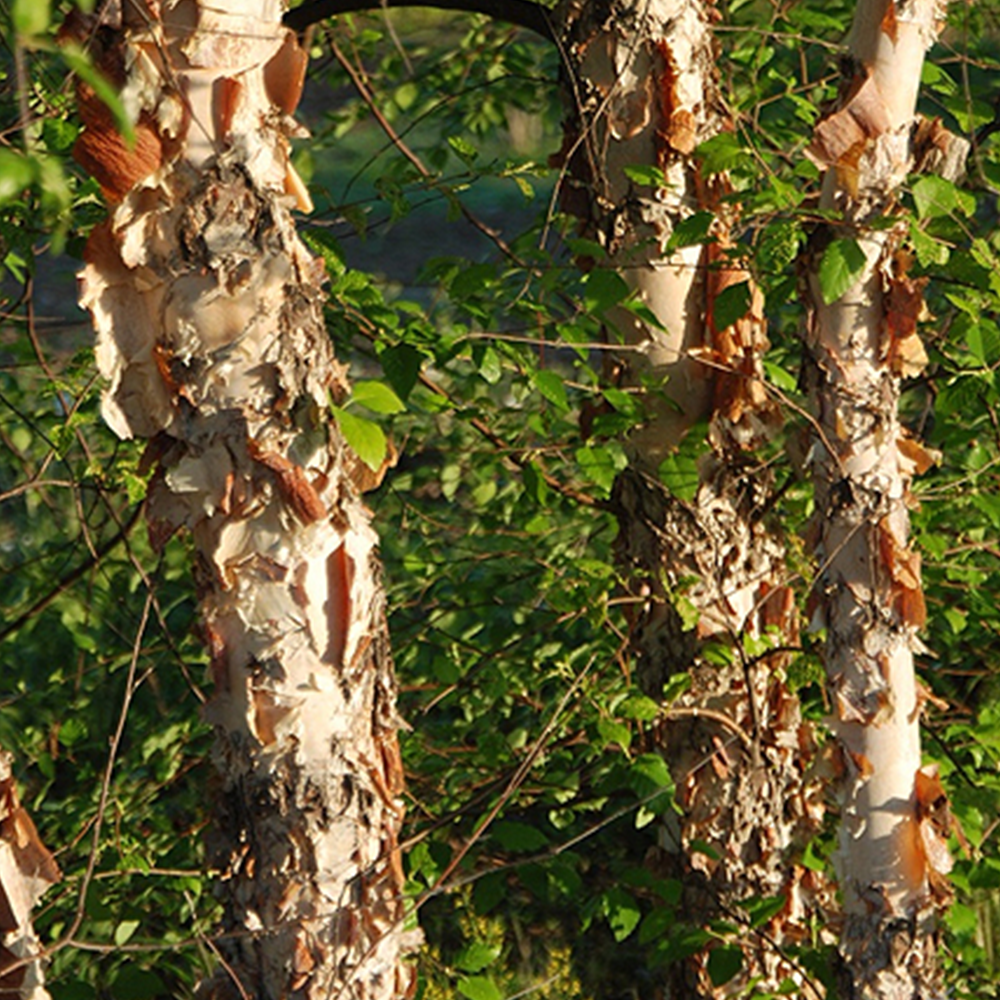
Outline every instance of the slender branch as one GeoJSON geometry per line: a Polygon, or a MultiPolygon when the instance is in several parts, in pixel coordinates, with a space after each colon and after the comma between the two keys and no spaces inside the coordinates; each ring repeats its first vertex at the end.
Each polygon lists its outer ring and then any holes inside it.
{"type": "Polygon", "coordinates": [[[307,1],[284,16],[284,24],[298,32],[302,32],[311,25],[327,18],[347,13],[402,7],[429,7],[439,9],[484,14],[497,20],[504,21],[534,32],[547,41],[556,41],[549,9],[531,0],[416,0],[320,0],[307,1]]]}
{"type": "Polygon", "coordinates": [[[0,641],[22,628],[34,615],[41,611],[103,559],[121,542],[125,539],[138,520],[143,508],[142,505],[137,505],[128,519],[110,539],[77,567],[65,576],[49,591],[18,616],[0,629],[0,641]]]}

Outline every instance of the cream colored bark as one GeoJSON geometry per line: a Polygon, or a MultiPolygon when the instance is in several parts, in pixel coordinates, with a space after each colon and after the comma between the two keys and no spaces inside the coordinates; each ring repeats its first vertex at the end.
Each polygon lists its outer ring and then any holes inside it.
{"type": "Polygon", "coordinates": [[[333,356],[322,318],[323,267],[298,240],[290,209],[309,205],[288,155],[306,56],[282,25],[278,0],[152,1],[125,5],[125,21],[98,60],[120,86],[140,137],[134,149],[120,142],[95,100],[81,93],[86,130],[77,151],[117,207],[89,242],[80,298],[95,320],[98,364],[108,383],[103,402],[104,417],[121,438],[148,437],[147,466],[155,469],[146,502],[150,536],[157,547],[182,528],[193,536],[202,623],[216,689],[206,716],[215,725],[219,786],[211,795],[219,818],[212,848],[225,908],[224,969],[201,989],[205,997],[397,999],[408,992],[412,976],[400,958],[411,942],[403,929],[402,872],[396,840],[402,814],[395,689],[374,534],[359,493],[368,474],[331,422],[329,404],[348,392],[344,372],[333,356]]]}
{"type": "Polygon", "coordinates": [[[767,435],[774,412],[761,382],[761,356],[767,345],[759,291],[749,288],[750,308],[732,327],[716,330],[712,308],[722,289],[751,279],[731,253],[725,177],[703,177],[694,154],[697,146],[727,128],[714,86],[714,54],[707,6],[695,0],[620,0],[609,5],[567,3],[564,48],[574,72],[569,91],[574,113],[567,134],[568,185],[587,194],[566,199],[584,218],[587,233],[607,250],[606,266],[614,268],[660,323],[647,323],[622,306],[608,317],[629,348],[621,352],[619,385],[643,394],[648,420],[628,438],[632,466],[618,478],[613,497],[619,521],[618,556],[634,600],[632,630],[639,683],[656,698],[671,675],[691,671],[692,687],[664,712],[660,743],[675,777],[683,816],[664,828],[662,865],[684,883],[684,917],[706,925],[714,919],[732,919],[747,898],[787,896],[787,908],[761,933],[740,933],[744,969],[724,986],[714,986],[707,965],[710,948],[670,971],[666,994],[672,997],[725,997],[751,989],[775,991],[786,978],[798,983],[804,997],[821,995],[781,949],[806,937],[807,912],[827,919],[830,893],[821,878],[793,863],[822,813],[821,795],[807,774],[813,743],[783,676],[781,654],[747,654],[754,641],[792,646],[796,640],[794,602],[787,586],[783,544],[763,517],[771,484],[747,449],[767,435]],[[712,450],[702,461],[697,494],[689,503],[672,496],[656,476],[659,464],[698,421],[710,421],[712,450]],[[714,244],[667,250],[677,225],[699,209],[715,213],[714,244]],[[659,167],[664,183],[649,188],[630,179],[627,167],[659,167]],[[701,653],[708,642],[726,650],[730,664],[708,663],[701,653]],[[676,607],[680,599],[697,613],[697,626],[686,630],[676,607]],[[697,841],[712,845],[709,853],[692,848],[697,841]]]}
{"type": "Polygon", "coordinates": [[[920,558],[908,542],[911,475],[929,465],[929,456],[901,427],[898,411],[901,378],[918,373],[926,360],[916,333],[922,285],[906,277],[906,257],[898,250],[906,226],[884,227],[894,211],[895,194],[915,164],[916,98],[924,55],[940,29],[944,10],[939,0],[860,0],[850,38],[853,71],[842,107],[819,124],[810,154],[827,169],[822,205],[843,214],[843,223],[829,227],[814,245],[808,344],[815,379],[814,400],[822,437],[815,444],[817,555],[822,567],[816,583],[816,624],[827,627],[826,665],[834,710],[831,726],[840,746],[843,770],[842,825],[839,866],[847,916],[840,949],[847,969],[843,996],[885,1000],[937,996],[937,917],[948,896],[945,876],[950,868],[941,813],[942,790],[934,772],[922,767],[919,730],[920,704],[913,660],[925,614],[920,581],[920,558]],[[818,264],[833,238],[857,240],[865,264],[855,284],[833,303],[822,300],[818,264]]]}
{"type": "Polygon", "coordinates": [[[0,995],[8,1000],[50,1000],[44,984],[43,963],[39,957],[41,946],[33,930],[31,919],[32,909],[46,889],[62,877],[52,856],[41,842],[32,821],[19,801],[11,769],[12,757],[0,750],[0,995]]]}
{"type": "Polygon", "coordinates": [[[643,322],[628,310],[616,307],[609,318],[632,351],[623,354],[629,384],[667,383],[671,402],[652,406],[650,422],[632,436],[632,449],[652,469],[694,422],[709,415],[711,405],[709,371],[688,352],[704,344],[703,305],[705,278],[702,246],[686,247],[668,255],[663,249],[677,223],[700,207],[691,153],[698,143],[717,133],[723,120],[710,85],[713,63],[711,40],[702,5],[684,0],[612,3],[601,21],[596,6],[579,0],[565,4],[561,21],[570,28],[565,44],[576,75],[570,96],[580,121],[567,138],[575,180],[587,187],[588,232],[604,246],[611,264],[657,317],[663,328],[643,322]],[[655,189],[632,181],[625,169],[634,166],[659,167],[666,182],[655,189]]]}

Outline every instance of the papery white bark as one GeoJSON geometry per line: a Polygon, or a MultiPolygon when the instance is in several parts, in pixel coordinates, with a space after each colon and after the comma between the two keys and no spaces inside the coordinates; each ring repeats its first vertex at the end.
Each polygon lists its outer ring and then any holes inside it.
{"type": "Polygon", "coordinates": [[[876,1000],[937,996],[937,916],[948,900],[946,833],[929,814],[941,791],[935,775],[921,767],[918,696],[913,657],[925,616],[918,555],[910,548],[908,510],[916,444],[905,435],[898,412],[901,375],[915,374],[926,360],[915,334],[922,285],[905,276],[906,258],[897,252],[905,227],[885,227],[898,188],[914,165],[915,105],[924,56],[940,28],[944,10],[939,0],[860,0],[849,42],[854,71],[842,107],[819,124],[810,155],[826,167],[822,207],[843,212],[844,221],[823,232],[815,245],[810,279],[811,311],[806,338],[813,364],[815,406],[822,435],[815,448],[817,556],[821,561],[816,616],[827,629],[826,665],[834,706],[833,730],[839,741],[844,772],[840,868],[847,920],[840,948],[847,970],[843,995],[876,1000]],[[856,283],[833,303],[823,301],[817,266],[831,238],[857,239],[866,263],[856,283]]]}
{"type": "Polygon", "coordinates": [[[18,799],[11,767],[12,755],[0,750],[0,995],[11,1000],[49,1000],[50,996],[45,986],[40,943],[33,929],[31,917],[32,909],[46,889],[60,880],[61,874],[55,860],[40,840],[32,821],[18,799]]]}
{"type": "Polygon", "coordinates": [[[151,438],[146,460],[155,470],[146,504],[151,537],[157,547],[182,527],[192,533],[204,631],[216,689],[206,715],[216,728],[220,780],[214,850],[225,907],[226,969],[201,989],[206,997],[394,999],[408,994],[413,976],[401,959],[414,939],[403,927],[403,876],[397,842],[402,813],[395,689],[374,533],[359,491],[367,476],[331,421],[329,403],[348,392],[344,371],[333,356],[322,318],[323,267],[298,240],[290,210],[304,198],[288,152],[306,56],[282,24],[278,0],[153,1],[128,5],[111,62],[123,68],[119,82],[160,159],[136,161],[91,115],[82,150],[117,209],[89,241],[80,299],[94,317],[99,367],[108,380],[104,415],[119,436],[151,438]],[[107,169],[109,147],[119,167],[107,169]]]}

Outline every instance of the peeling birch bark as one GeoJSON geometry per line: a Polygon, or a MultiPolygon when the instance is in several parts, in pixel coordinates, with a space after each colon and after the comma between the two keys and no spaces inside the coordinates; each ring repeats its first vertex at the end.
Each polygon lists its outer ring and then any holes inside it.
{"type": "Polygon", "coordinates": [[[664,827],[662,863],[667,873],[684,881],[684,912],[699,923],[731,918],[748,898],[786,896],[786,904],[762,933],[742,935],[743,970],[722,987],[712,984],[706,950],[669,971],[668,997],[727,997],[749,989],[776,990],[786,978],[798,983],[805,998],[821,995],[781,949],[806,939],[810,915],[826,924],[834,907],[831,889],[820,876],[793,861],[823,818],[822,795],[810,770],[814,740],[784,679],[784,658],[766,649],[797,642],[795,603],[786,582],[784,545],[765,519],[771,483],[749,451],[770,434],[776,415],[763,387],[761,357],[767,346],[762,297],[743,267],[732,257],[725,177],[702,178],[693,154],[699,144],[730,127],[717,96],[709,7],[693,0],[618,1],[604,4],[566,3],[563,48],[574,70],[571,90],[574,112],[564,145],[570,182],[577,183],[566,203],[584,219],[585,232],[607,249],[608,261],[661,324],[647,323],[624,307],[611,317],[629,350],[618,360],[623,385],[644,393],[648,420],[629,437],[631,467],[619,477],[612,496],[619,522],[618,558],[635,600],[631,630],[639,685],[657,699],[670,676],[690,670],[692,686],[666,713],[655,738],[675,777],[683,816],[664,827]],[[696,423],[709,420],[712,450],[702,461],[698,491],[689,503],[671,495],[656,475],[660,463],[696,423]],[[699,209],[714,212],[713,243],[667,251],[675,227],[699,209]],[[726,287],[748,281],[750,308],[730,328],[715,329],[714,300],[726,287]],[[626,167],[658,166],[665,182],[656,190],[633,183],[626,167]],[[701,653],[709,642],[724,650],[729,664],[709,663],[701,653]],[[680,598],[696,611],[697,626],[687,629],[676,606],[680,598]],[[715,857],[691,848],[698,841],[711,845],[715,857]],[[746,651],[756,641],[765,651],[756,657],[746,651]]]}
{"type": "Polygon", "coordinates": [[[408,996],[414,980],[401,958],[416,941],[403,927],[403,876],[397,840],[403,810],[396,696],[374,533],[357,484],[364,470],[331,421],[329,403],[347,394],[345,371],[334,358],[322,317],[323,268],[297,239],[291,208],[309,208],[307,195],[291,164],[288,138],[298,130],[291,116],[301,92],[306,56],[282,24],[279,0],[151,0],[125,6],[122,21],[103,26],[96,59],[116,83],[142,137],[133,150],[119,139],[93,98],[81,93],[86,128],[77,152],[100,182],[115,210],[89,241],[80,295],[96,326],[98,366],[108,383],[103,399],[104,418],[121,438],[147,437],[146,468],[153,468],[146,513],[154,547],[185,528],[194,540],[202,622],[216,690],[206,714],[215,727],[219,781],[214,852],[225,909],[224,970],[200,988],[203,997],[387,999],[408,996]]]}
{"type": "MultiPolygon", "coordinates": [[[[842,830],[839,862],[846,917],[840,948],[845,967],[842,996],[867,1000],[913,1000],[941,995],[937,956],[939,917],[949,900],[946,801],[936,774],[922,766],[919,727],[920,707],[913,655],[922,648],[917,635],[926,618],[920,579],[920,557],[908,542],[911,475],[926,468],[932,458],[901,426],[898,409],[901,377],[917,374],[927,361],[916,330],[922,304],[922,283],[906,277],[906,257],[899,249],[906,225],[886,228],[899,186],[921,158],[914,140],[934,132],[914,115],[924,53],[936,39],[945,12],[941,0],[860,0],[849,42],[853,79],[847,80],[841,106],[818,124],[810,155],[827,168],[821,207],[842,212],[843,221],[818,231],[811,246],[806,339],[815,412],[822,433],[812,451],[816,491],[815,554],[822,564],[813,599],[814,626],[827,629],[825,660],[841,762],[842,830]],[[855,239],[865,261],[856,283],[834,302],[824,302],[818,275],[819,262],[832,239],[855,239]]],[[[937,162],[964,160],[954,147],[937,162]]]]}
{"type": "Polygon", "coordinates": [[[8,1000],[49,1000],[49,993],[45,990],[41,946],[32,928],[31,911],[46,889],[62,878],[55,860],[42,843],[33,822],[19,801],[12,772],[12,756],[0,750],[0,936],[0,996],[8,1000]]]}

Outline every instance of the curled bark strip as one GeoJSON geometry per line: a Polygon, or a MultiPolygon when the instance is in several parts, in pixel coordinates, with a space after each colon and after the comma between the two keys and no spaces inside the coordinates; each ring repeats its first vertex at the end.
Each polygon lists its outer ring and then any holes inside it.
{"type": "Polygon", "coordinates": [[[254,460],[274,473],[276,484],[295,513],[304,524],[310,524],[328,516],[327,508],[302,468],[284,456],[276,452],[265,451],[255,441],[251,440],[247,444],[248,453],[254,460]]]}

